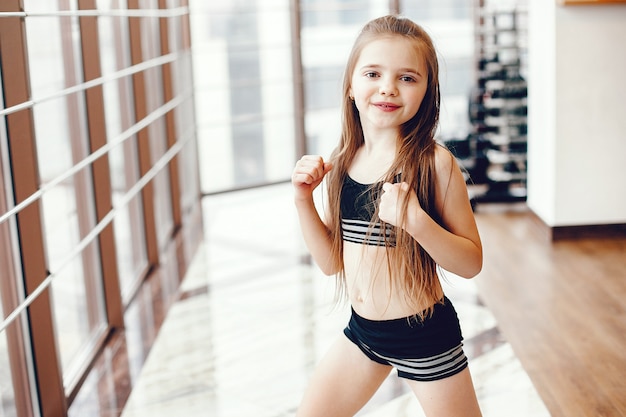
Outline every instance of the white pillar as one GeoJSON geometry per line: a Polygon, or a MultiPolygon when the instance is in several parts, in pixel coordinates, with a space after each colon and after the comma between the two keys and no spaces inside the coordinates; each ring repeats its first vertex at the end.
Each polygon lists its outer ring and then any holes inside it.
{"type": "Polygon", "coordinates": [[[626,162],[626,49],[622,44],[626,36],[626,5],[558,6],[555,0],[529,0],[529,83],[528,106],[529,112],[528,157],[528,206],[550,227],[626,223],[626,162]]]}

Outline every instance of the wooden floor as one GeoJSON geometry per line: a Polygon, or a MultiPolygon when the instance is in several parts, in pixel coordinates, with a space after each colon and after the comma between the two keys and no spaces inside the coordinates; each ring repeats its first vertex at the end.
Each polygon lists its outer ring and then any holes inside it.
{"type": "Polygon", "coordinates": [[[483,300],[495,315],[504,336],[511,344],[553,417],[602,416],[626,416],[626,238],[584,239],[551,242],[536,217],[523,206],[500,206],[487,204],[477,207],[476,216],[483,240],[485,259],[483,270],[477,279],[478,288],[483,300]]]}

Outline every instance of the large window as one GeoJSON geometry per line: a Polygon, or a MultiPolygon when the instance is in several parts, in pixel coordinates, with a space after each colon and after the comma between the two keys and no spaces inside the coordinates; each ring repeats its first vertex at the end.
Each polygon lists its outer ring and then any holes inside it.
{"type": "Polygon", "coordinates": [[[165,285],[176,287],[189,257],[171,261],[180,250],[191,252],[201,231],[199,178],[195,138],[195,123],[187,8],[185,1],[161,0],[5,0],[0,7],[0,141],[0,309],[2,316],[0,331],[0,416],[25,417],[44,415],[67,416],[93,361],[113,330],[123,328],[132,317],[123,312],[150,270],[167,265],[165,285]]]}

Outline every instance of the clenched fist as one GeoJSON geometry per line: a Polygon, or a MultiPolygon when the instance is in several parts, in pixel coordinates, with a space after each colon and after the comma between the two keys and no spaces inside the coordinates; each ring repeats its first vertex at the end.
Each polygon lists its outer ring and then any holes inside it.
{"type": "Polygon", "coordinates": [[[322,157],[317,155],[304,155],[296,164],[292,174],[291,181],[295,189],[296,194],[295,198],[307,198],[311,196],[313,191],[322,181],[324,177],[332,168],[332,164],[324,161],[322,157]]]}
{"type": "Polygon", "coordinates": [[[401,224],[402,214],[402,209],[405,199],[409,199],[409,205],[408,212],[415,208],[419,207],[419,202],[416,194],[414,190],[410,190],[408,184],[404,182],[394,184],[386,182],[382,187],[382,193],[380,199],[379,211],[378,215],[381,220],[396,227],[405,227],[401,224]]]}

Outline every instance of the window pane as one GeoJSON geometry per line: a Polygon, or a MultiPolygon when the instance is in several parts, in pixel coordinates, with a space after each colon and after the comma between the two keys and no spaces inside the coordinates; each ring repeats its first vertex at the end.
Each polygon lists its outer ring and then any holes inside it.
{"type": "MultiPolygon", "coordinates": [[[[84,185],[80,175],[85,176],[86,172],[82,172],[68,180],[65,184],[55,187],[43,195],[42,202],[47,255],[50,269],[55,275],[51,285],[53,297],[54,315],[57,339],[65,377],[74,377],[67,372],[73,367],[81,365],[80,360],[84,350],[90,347],[93,339],[102,332],[105,321],[97,240],[95,240],[79,253],[72,257],[80,241],[86,234],[88,226],[82,224],[84,220],[80,218],[79,212],[88,208],[78,203],[78,184],[84,185]]],[[[90,229],[95,225],[92,220],[90,229]]]]}
{"type": "Polygon", "coordinates": [[[173,86],[175,94],[186,96],[185,101],[175,109],[175,122],[177,131],[176,135],[179,140],[187,140],[187,143],[179,155],[179,164],[181,191],[181,203],[184,213],[190,213],[189,209],[197,203],[197,196],[200,189],[199,179],[197,173],[199,172],[198,157],[198,146],[196,138],[197,127],[194,118],[194,103],[191,89],[192,85],[190,82],[193,78],[192,70],[191,51],[186,51],[184,56],[173,64],[173,86]]]}
{"type": "Polygon", "coordinates": [[[472,18],[472,10],[473,6],[472,2],[465,0],[422,0],[418,1],[406,0],[400,0],[400,6],[402,14],[412,17],[417,23],[429,21],[444,20],[463,20],[472,18]]]}
{"type": "MultiPolygon", "coordinates": [[[[169,174],[169,170],[161,170],[153,180],[154,192],[155,221],[157,225],[157,239],[159,248],[164,249],[168,242],[174,226],[172,217],[171,192],[169,174]]],[[[144,62],[161,56],[160,47],[159,18],[146,17],[141,19],[141,35],[143,58],[144,62]]],[[[164,104],[163,81],[161,65],[144,70],[146,89],[146,101],[148,114],[158,110],[164,104]]],[[[150,147],[152,166],[166,153],[167,147],[165,116],[163,115],[148,126],[148,132],[150,139],[150,147]]],[[[146,8],[149,3],[153,8],[157,8],[156,2],[145,2],[146,8]]]]}
{"type": "Polygon", "coordinates": [[[193,0],[190,2],[195,88],[195,104],[197,117],[202,191],[209,192],[288,179],[295,161],[294,111],[290,24],[290,6],[288,0],[260,1],[234,1],[230,2],[193,0]]]}
{"type": "Polygon", "coordinates": [[[389,12],[389,0],[300,0],[300,5],[302,12],[302,27],[350,26],[355,25],[359,26],[374,17],[383,15],[389,12]]]}

